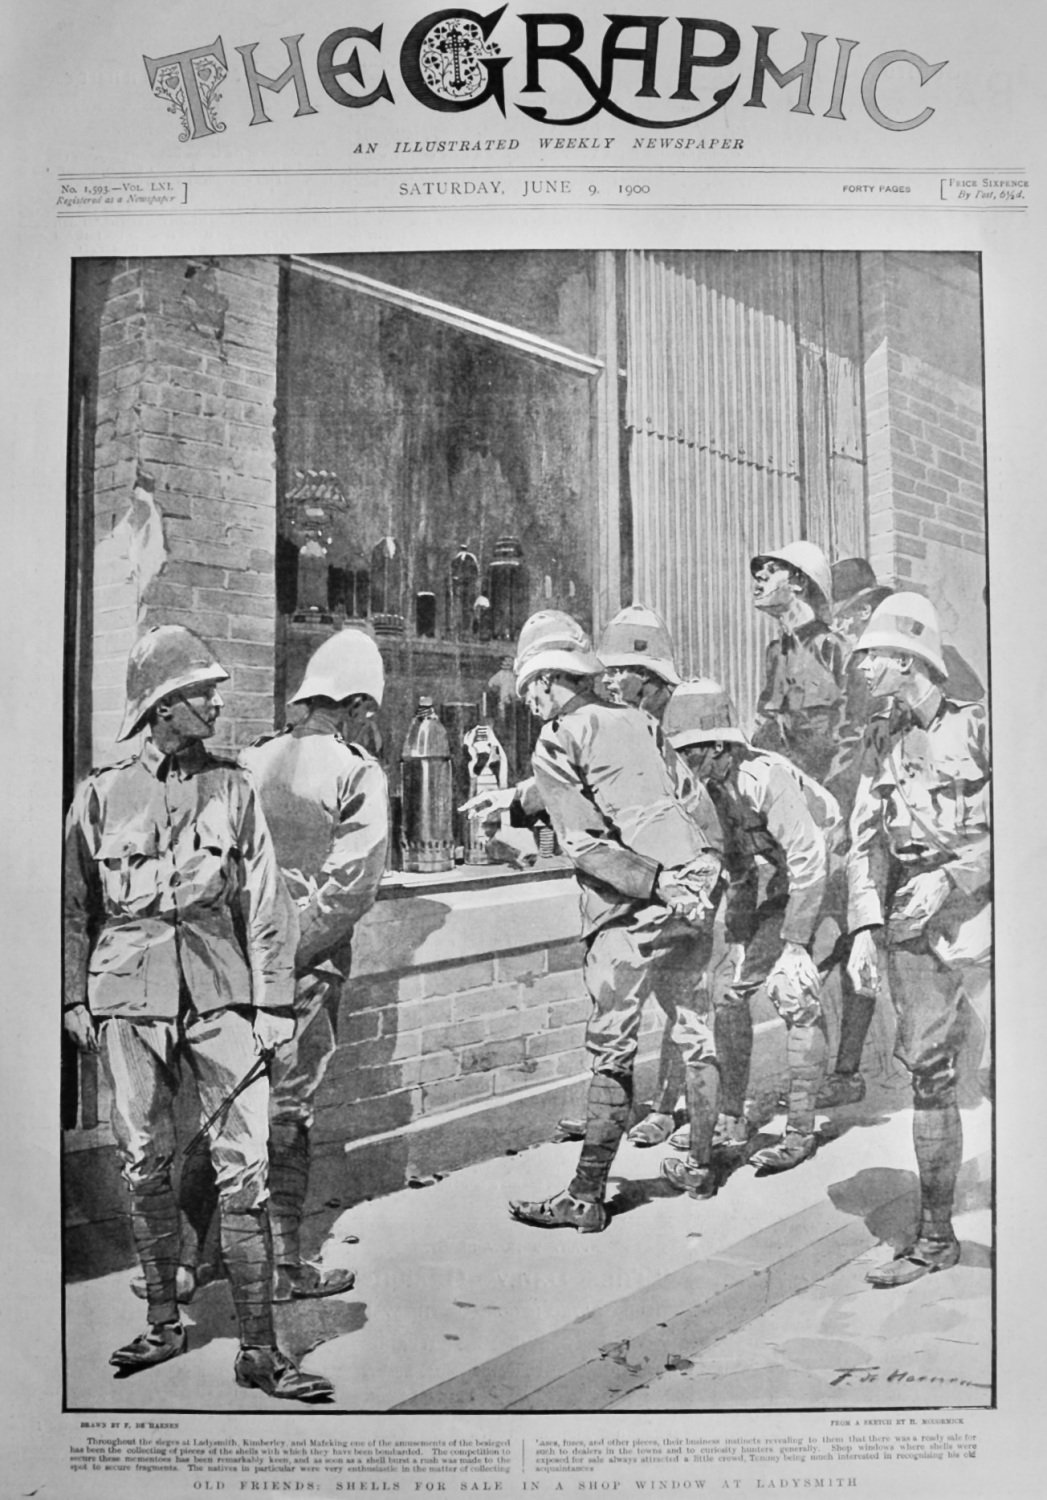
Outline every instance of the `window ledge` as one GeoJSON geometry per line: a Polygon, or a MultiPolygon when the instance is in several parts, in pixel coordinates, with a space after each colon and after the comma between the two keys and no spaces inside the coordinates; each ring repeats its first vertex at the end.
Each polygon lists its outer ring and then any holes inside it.
{"type": "Polygon", "coordinates": [[[352,976],[402,974],[412,970],[491,959],[502,953],[569,942],[581,937],[577,885],[565,861],[562,868],[520,873],[505,869],[499,878],[483,872],[478,880],[469,866],[441,875],[410,877],[426,884],[390,889],[360,921],[353,938],[352,976]]]}
{"type": "Polygon", "coordinates": [[[523,870],[504,864],[490,865],[457,865],[450,871],[421,873],[403,872],[389,872],[383,877],[376,900],[382,901],[452,890],[472,890],[531,883],[560,878],[571,872],[571,863],[564,855],[556,855],[539,859],[535,865],[523,870]]]}

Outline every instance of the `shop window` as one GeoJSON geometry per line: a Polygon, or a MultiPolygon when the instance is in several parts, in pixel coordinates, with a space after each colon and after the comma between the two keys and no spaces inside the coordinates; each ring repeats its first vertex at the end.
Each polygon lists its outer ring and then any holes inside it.
{"type": "Polygon", "coordinates": [[[466,794],[462,736],[485,718],[504,746],[510,778],[526,775],[537,727],[515,699],[511,668],[517,634],[528,613],[544,607],[566,609],[591,629],[593,591],[595,362],[578,356],[579,369],[535,351],[536,339],[521,333],[519,348],[503,324],[489,337],[471,314],[466,325],[403,304],[403,288],[394,300],[293,271],[286,278],[278,432],[281,458],[277,579],[283,682],[290,697],[317,642],[347,622],[364,621],[376,634],[387,670],[387,691],[375,747],[392,773],[421,695],[431,696],[448,731],[456,769],[455,797],[466,794]]]}

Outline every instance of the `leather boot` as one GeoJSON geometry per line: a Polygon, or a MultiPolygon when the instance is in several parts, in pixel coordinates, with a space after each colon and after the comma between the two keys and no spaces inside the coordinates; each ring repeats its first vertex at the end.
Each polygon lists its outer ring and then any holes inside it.
{"type": "Polygon", "coordinates": [[[719,1187],[718,1173],[711,1165],[700,1164],[690,1157],[681,1160],[674,1157],[665,1157],[660,1164],[660,1175],[674,1190],[685,1193],[693,1199],[706,1199],[715,1196],[719,1187]]]}
{"type": "Polygon", "coordinates": [[[606,1208],[602,1202],[578,1198],[566,1189],[548,1199],[532,1201],[521,1200],[511,1201],[509,1205],[510,1216],[517,1221],[543,1228],[572,1228],[581,1233],[598,1233],[607,1227],[606,1208]]]}
{"type": "Polygon", "coordinates": [[[241,1387],[258,1389],[273,1397],[308,1402],[331,1401],[334,1391],[331,1382],[322,1376],[301,1371],[290,1357],[274,1346],[262,1347],[242,1347],[236,1358],[234,1368],[236,1383],[241,1387]]]}
{"type": "Polygon", "coordinates": [[[187,1345],[186,1329],[178,1322],[151,1325],[148,1330],[114,1352],[108,1363],[127,1373],[132,1373],[167,1361],[185,1352],[187,1345]]]}
{"type": "Polygon", "coordinates": [[[942,1239],[931,1239],[921,1235],[912,1245],[898,1251],[892,1259],[867,1273],[866,1280],[872,1285],[879,1288],[892,1288],[910,1283],[928,1274],[955,1266],[960,1258],[961,1248],[954,1236],[942,1239]]]}
{"type": "Polygon", "coordinates": [[[273,1280],[273,1303],[283,1303],[300,1299],[317,1299],[338,1295],[353,1289],[356,1280],[355,1272],[347,1268],[335,1267],[326,1269],[311,1262],[303,1261],[296,1265],[274,1265],[273,1280]]]}
{"type": "Polygon", "coordinates": [[[850,1073],[836,1072],[827,1076],[819,1089],[816,1100],[817,1107],[823,1109],[836,1108],[859,1103],[864,1099],[866,1091],[865,1081],[860,1073],[850,1073]]]}
{"type": "Polygon", "coordinates": [[[778,1142],[754,1153],[749,1160],[759,1176],[768,1175],[790,1170],[813,1156],[817,1150],[818,1138],[813,1133],[805,1134],[789,1129],[778,1142]]]}
{"type": "Polygon", "coordinates": [[[664,1143],[673,1132],[675,1125],[673,1114],[651,1111],[628,1131],[626,1139],[632,1144],[644,1147],[651,1147],[664,1143]]]}

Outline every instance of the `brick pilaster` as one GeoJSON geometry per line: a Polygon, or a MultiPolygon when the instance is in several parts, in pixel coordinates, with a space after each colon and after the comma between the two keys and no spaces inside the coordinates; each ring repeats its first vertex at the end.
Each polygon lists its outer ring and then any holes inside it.
{"type": "Polygon", "coordinates": [[[276,501],[274,422],[276,375],[278,267],[272,258],[233,257],[220,260],[161,258],[117,261],[102,311],[96,436],[93,683],[95,760],[109,758],[122,712],[126,653],[141,630],[154,623],[185,623],[205,636],[231,674],[218,740],[242,744],[272,725],[275,616],[274,562],[276,501]]]}

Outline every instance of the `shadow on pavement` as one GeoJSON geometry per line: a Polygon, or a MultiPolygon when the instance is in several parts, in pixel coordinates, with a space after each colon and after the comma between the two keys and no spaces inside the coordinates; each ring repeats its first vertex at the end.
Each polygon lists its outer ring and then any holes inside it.
{"type": "Polygon", "coordinates": [[[963,1240],[961,1244],[961,1255],[959,1264],[970,1268],[987,1270],[992,1271],[994,1262],[992,1248],[975,1241],[963,1240]]]}
{"type": "Polygon", "coordinates": [[[918,1180],[915,1172],[891,1168],[868,1168],[860,1171],[851,1178],[829,1186],[828,1195],[831,1202],[841,1212],[863,1219],[871,1235],[876,1239],[899,1247],[910,1240],[919,1210],[918,1180]]]}
{"type": "MultiPolygon", "coordinates": [[[[687,1196],[671,1186],[665,1179],[659,1175],[651,1178],[637,1179],[610,1178],[610,1182],[616,1189],[615,1195],[607,1205],[609,1218],[630,1212],[654,1200],[681,1198],[687,1196]]],[[[746,1146],[745,1150],[729,1157],[714,1157],[713,1166],[716,1172],[717,1190],[718,1194],[736,1173],[748,1164],[748,1156],[762,1145],[777,1140],[776,1136],[755,1136],[746,1146]]]]}
{"type": "Polygon", "coordinates": [[[276,1307],[276,1328],[279,1345],[297,1361],[324,1344],[360,1330],[367,1324],[367,1304],[361,1300],[349,1301],[334,1297],[320,1300],[298,1301],[276,1307]]]}
{"type": "Polygon", "coordinates": [[[612,1218],[632,1211],[654,1200],[681,1197],[660,1175],[652,1178],[642,1179],[627,1179],[612,1177],[609,1184],[617,1189],[614,1196],[607,1204],[608,1217],[612,1218]]]}
{"type": "MultiPolygon", "coordinates": [[[[333,1297],[324,1299],[302,1300],[274,1306],[277,1339],[280,1347],[297,1359],[318,1346],[363,1328],[367,1321],[366,1302],[333,1297]]],[[[198,1350],[216,1339],[228,1339],[236,1336],[236,1318],[227,1282],[217,1281],[198,1290],[191,1303],[183,1309],[182,1320],[188,1326],[191,1349],[198,1350]]]]}
{"type": "MultiPolygon", "coordinates": [[[[891,1168],[864,1169],[848,1179],[828,1186],[828,1196],[834,1206],[842,1212],[863,1219],[871,1235],[880,1242],[899,1248],[912,1241],[919,1218],[919,1186],[916,1172],[891,1168]]],[[[956,1189],[955,1206],[957,1213],[989,1207],[991,1203],[991,1184],[981,1175],[977,1161],[969,1160],[962,1166],[956,1189]]],[[[963,1242],[963,1264],[988,1268],[991,1264],[991,1250],[974,1242],[963,1242]]]]}

